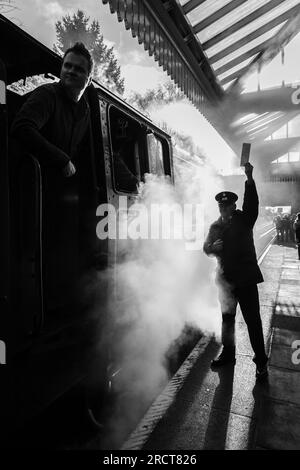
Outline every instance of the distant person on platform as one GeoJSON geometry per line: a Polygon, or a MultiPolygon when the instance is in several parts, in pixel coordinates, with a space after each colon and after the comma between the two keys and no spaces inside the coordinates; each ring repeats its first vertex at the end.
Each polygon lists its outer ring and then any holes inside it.
{"type": "Polygon", "coordinates": [[[283,241],[288,242],[293,238],[291,236],[292,228],[291,218],[289,214],[284,214],[283,218],[282,216],[283,232],[283,241]]]}
{"type": "Polygon", "coordinates": [[[256,379],[264,379],[268,374],[267,363],[268,359],[265,352],[258,293],[257,284],[263,281],[263,277],[258,266],[253,238],[253,228],[258,216],[258,208],[259,202],[255,183],[252,176],[253,166],[248,162],[245,166],[245,173],[247,177],[242,211],[236,209],[236,203],[238,196],[234,193],[226,191],[217,194],[215,198],[219,205],[220,218],[210,226],[208,235],[203,247],[206,254],[216,256],[218,263],[217,282],[219,290],[219,297],[222,315],[222,342],[223,346],[221,354],[212,363],[212,367],[218,367],[228,364],[235,364],[235,320],[237,304],[239,304],[245,321],[247,325],[250,341],[255,354],[253,360],[256,364],[256,379]]]}
{"type": "Polygon", "coordinates": [[[282,219],[280,214],[279,214],[274,217],[273,221],[275,225],[277,237],[277,241],[283,241],[283,224],[282,219]]]}
{"type": "Polygon", "coordinates": [[[298,252],[298,258],[300,261],[300,213],[298,213],[294,223],[293,226],[294,231],[295,235],[295,239],[297,244],[298,252]]]}
{"type": "Polygon", "coordinates": [[[57,169],[65,177],[72,177],[76,172],[75,161],[80,152],[79,148],[85,138],[88,138],[89,121],[90,113],[88,103],[84,93],[92,79],[93,59],[83,43],[76,43],[64,53],[60,77],[60,81],[56,83],[41,85],[33,91],[18,113],[13,123],[11,132],[13,137],[21,144],[22,148],[36,157],[40,163],[57,169]]]}

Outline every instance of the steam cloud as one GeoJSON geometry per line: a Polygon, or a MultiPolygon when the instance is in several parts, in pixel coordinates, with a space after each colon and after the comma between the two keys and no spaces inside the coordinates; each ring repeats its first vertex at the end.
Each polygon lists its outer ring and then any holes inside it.
{"type": "MultiPolygon", "coordinates": [[[[190,325],[204,333],[219,336],[221,324],[216,286],[214,282],[215,261],[204,254],[200,248],[196,251],[186,249],[186,240],[148,240],[117,240],[119,259],[124,260],[117,265],[114,275],[116,296],[111,300],[109,311],[116,332],[114,339],[115,375],[112,381],[114,389],[118,396],[118,403],[111,421],[112,433],[116,442],[136,425],[137,420],[165,385],[168,378],[166,354],[171,348],[176,353],[175,343],[188,339],[183,335],[186,325],[190,325]]],[[[217,217],[217,208],[213,196],[223,189],[221,181],[215,176],[208,166],[205,165],[198,170],[194,167],[188,167],[178,173],[175,188],[166,178],[148,174],[145,183],[141,186],[137,203],[146,206],[149,210],[151,205],[159,203],[168,206],[178,203],[202,203],[206,209],[205,222],[205,233],[210,223],[217,217]]]]}

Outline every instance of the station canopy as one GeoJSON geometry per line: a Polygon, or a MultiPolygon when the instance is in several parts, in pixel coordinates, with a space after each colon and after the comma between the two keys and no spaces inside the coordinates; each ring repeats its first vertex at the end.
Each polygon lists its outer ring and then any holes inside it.
{"type": "MultiPolygon", "coordinates": [[[[300,31],[300,0],[101,0],[105,4],[109,4],[111,12],[117,14],[118,18],[146,50],[170,76],[187,97],[211,123],[235,151],[239,153],[242,141],[253,142],[261,155],[263,151],[267,161],[274,157],[275,146],[265,141],[266,137],[284,125],[300,113],[300,105],[292,101],[291,97],[295,91],[293,87],[284,86],[276,90],[262,90],[251,94],[242,93],[245,80],[252,74],[271,62],[300,31]]],[[[286,140],[285,144],[278,151],[278,156],[296,144],[286,140]]]]}

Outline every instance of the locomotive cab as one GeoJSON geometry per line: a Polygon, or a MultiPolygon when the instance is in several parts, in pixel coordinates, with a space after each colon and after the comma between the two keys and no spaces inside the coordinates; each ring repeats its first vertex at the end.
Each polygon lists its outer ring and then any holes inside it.
{"type": "Polygon", "coordinates": [[[115,293],[105,273],[108,267],[116,266],[120,254],[113,239],[100,240],[97,236],[97,206],[109,203],[118,206],[118,196],[127,196],[129,206],[137,198],[137,188],[146,173],[165,174],[173,178],[170,137],[144,116],[95,81],[87,88],[86,95],[91,113],[90,131],[80,161],[76,162],[76,178],[64,178],[62,174],[45,166],[41,156],[26,153],[10,136],[10,127],[17,112],[27,98],[26,79],[33,76],[42,76],[52,80],[58,80],[62,59],[0,14],[0,40],[8,46],[0,51],[0,130],[1,136],[0,159],[0,208],[3,225],[1,230],[0,339],[6,347],[5,381],[2,391],[4,395],[0,405],[0,416],[7,429],[13,431],[41,412],[82,381],[92,382],[87,378],[96,370],[101,387],[106,385],[110,348],[107,331],[111,326],[107,317],[107,301],[115,293]]]}

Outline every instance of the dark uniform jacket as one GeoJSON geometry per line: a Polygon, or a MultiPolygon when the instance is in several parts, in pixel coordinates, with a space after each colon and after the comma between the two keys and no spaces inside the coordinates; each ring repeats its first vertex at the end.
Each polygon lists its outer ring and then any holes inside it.
{"type": "Polygon", "coordinates": [[[40,162],[53,167],[62,168],[71,160],[75,160],[79,152],[79,147],[84,138],[88,136],[89,120],[89,107],[84,94],[78,103],[72,102],[66,94],[60,82],[58,83],[42,85],[33,91],[16,116],[12,126],[11,132],[12,136],[21,144],[26,151],[32,153],[40,162]]]}
{"type": "Polygon", "coordinates": [[[293,225],[294,231],[295,231],[296,239],[297,243],[300,243],[300,220],[298,219],[296,219],[293,225]]]}
{"type": "Polygon", "coordinates": [[[204,250],[207,255],[213,254],[218,258],[219,274],[223,279],[235,287],[240,287],[263,282],[263,277],[257,263],[256,255],[253,238],[253,227],[258,215],[258,197],[254,181],[245,183],[245,190],[242,211],[236,209],[228,223],[224,223],[221,217],[211,225],[207,238],[204,244],[204,250]],[[218,239],[223,240],[223,250],[219,253],[214,253],[210,246],[218,239]]]}

